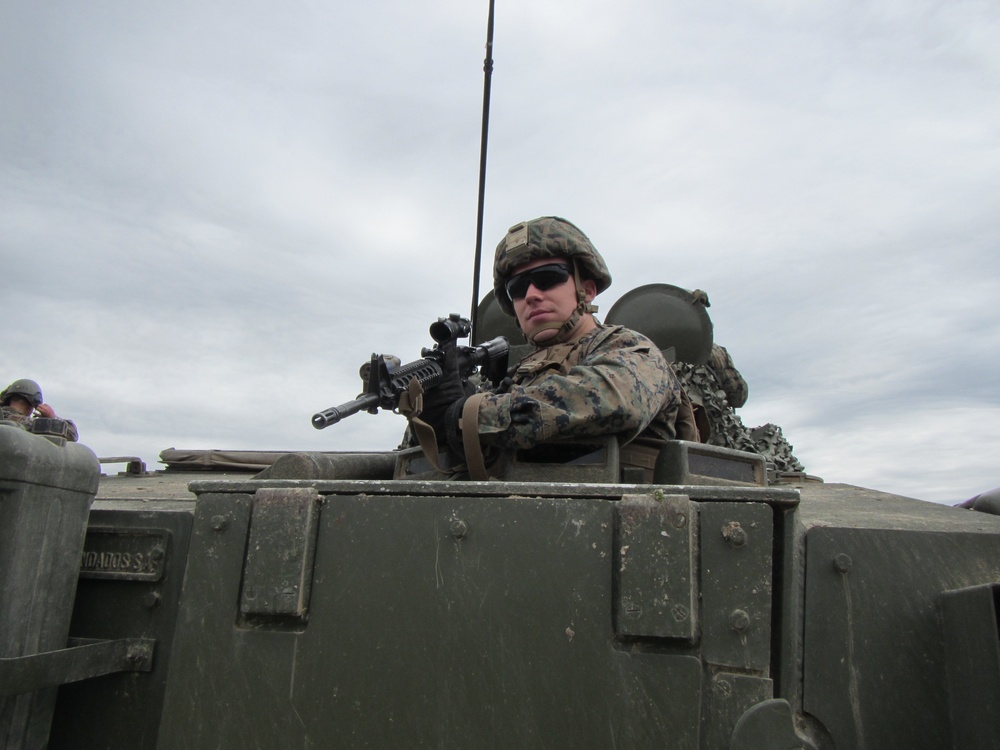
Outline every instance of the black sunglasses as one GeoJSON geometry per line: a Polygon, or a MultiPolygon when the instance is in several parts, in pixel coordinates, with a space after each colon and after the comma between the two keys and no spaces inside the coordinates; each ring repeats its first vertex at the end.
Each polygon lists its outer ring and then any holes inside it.
{"type": "Polygon", "coordinates": [[[571,269],[568,265],[561,263],[553,263],[535,267],[519,274],[513,276],[505,282],[505,289],[511,301],[524,298],[530,285],[534,285],[539,290],[544,291],[550,289],[566,282],[572,273],[571,269]]]}

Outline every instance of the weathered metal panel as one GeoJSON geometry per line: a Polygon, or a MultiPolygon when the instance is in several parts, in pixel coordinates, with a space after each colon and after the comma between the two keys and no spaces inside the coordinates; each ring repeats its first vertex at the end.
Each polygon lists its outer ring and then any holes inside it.
{"type": "MultiPolygon", "coordinates": [[[[98,482],[99,464],[93,452],[80,444],[53,442],[7,423],[0,424],[0,658],[18,658],[66,647],[87,520],[98,482]]],[[[14,750],[45,748],[57,691],[51,688],[0,699],[0,746],[14,750]]]]}
{"type": "Polygon", "coordinates": [[[768,699],[760,702],[752,706],[741,716],[732,733],[730,750],[758,750],[776,748],[793,750],[816,750],[816,745],[810,740],[797,733],[790,704],[785,699],[768,699]]]}
{"type": "Polygon", "coordinates": [[[244,566],[240,610],[244,616],[281,616],[301,618],[308,613],[320,496],[313,488],[272,489],[263,487],[255,495],[249,539],[244,566]]]}
{"type": "Polygon", "coordinates": [[[85,547],[94,556],[89,569],[81,572],[70,631],[77,638],[104,638],[144,637],[155,640],[152,671],[144,674],[116,674],[60,687],[48,750],[142,750],[155,748],[171,656],[174,630],[181,594],[194,511],[194,503],[172,501],[167,509],[154,509],[143,503],[96,504],[92,512],[85,547]],[[147,576],[151,565],[156,574],[147,576]]]}
{"type": "MultiPolygon", "coordinates": [[[[745,713],[754,706],[773,698],[773,684],[770,679],[729,672],[717,672],[706,685],[707,690],[705,719],[703,723],[703,748],[729,748],[736,726],[745,713]]],[[[757,745],[753,750],[769,750],[770,745],[757,745]]]]}
{"type": "Polygon", "coordinates": [[[703,668],[696,655],[653,652],[615,639],[613,628],[614,513],[605,499],[326,495],[320,514],[309,616],[299,627],[240,622],[238,602],[252,502],[251,494],[203,494],[199,502],[159,746],[172,748],[319,747],[698,747],[703,668]]]}
{"type": "Polygon", "coordinates": [[[695,550],[694,537],[695,519],[692,502],[684,495],[665,495],[661,492],[639,495],[626,495],[614,506],[616,521],[615,561],[616,584],[615,630],[621,636],[677,638],[692,642],[696,634],[697,577],[694,558],[695,550]]]}
{"type": "Polygon", "coordinates": [[[711,664],[764,673],[770,668],[773,520],[773,511],[767,504],[743,503],[699,503],[699,525],[702,607],[702,648],[704,659],[711,664]]]}
{"type": "Polygon", "coordinates": [[[957,748],[1000,748],[1000,644],[998,616],[1000,609],[1000,584],[990,584],[944,592],[937,601],[942,615],[950,714],[954,733],[953,746],[957,748]]]}
{"type": "Polygon", "coordinates": [[[942,591],[1000,580],[1000,536],[990,533],[816,527],[809,530],[805,541],[806,565],[803,684],[803,708],[823,723],[837,747],[872,748],[892,747],[935,748],[952,747],[943,635],[936,603],[942,591]]]}
{"type": "Polygon", "coordinates": [[[658,484],[673,485],[746,485],[767,486],[765,463],[763,456],[713,445],[684,441],[669,441],[662,446],[653,474],[653,481],[658,484]]]}

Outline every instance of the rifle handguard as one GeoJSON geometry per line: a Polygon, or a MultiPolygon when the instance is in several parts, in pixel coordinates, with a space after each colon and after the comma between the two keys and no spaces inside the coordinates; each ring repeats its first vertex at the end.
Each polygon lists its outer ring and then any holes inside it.
{"type": "MultiPolygon", "coordinates": [[[[399,366],[387,361],[383,355],[372,355],[365,392],[353,400],[312,415],[311,423],[315,429],[323,429],[363,410],[375,414],[380,409],[398,410],[401,396],[406,393],[411,380],[416,379],[425,391],[439,383],[444,376],[443,361],[449,347],[457,346],[457,340],[471,334],[471,322],[453,313],[447,318],[441,318],[431,326],[430,332],[437,344],[432,350],[423,350],[421,359],[399,366]]],[[[506,338],[501,336],[473,347],[459,347],[457,352],[460,376],[465,380],[478,369],[495,386],[506,374],[509,344],[506,338]]]]}

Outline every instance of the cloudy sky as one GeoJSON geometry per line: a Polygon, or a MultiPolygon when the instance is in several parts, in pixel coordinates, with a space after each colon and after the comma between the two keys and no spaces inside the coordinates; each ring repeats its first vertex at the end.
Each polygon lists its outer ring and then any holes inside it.
{"type": "MultiPolygon", "coordinates": [[[[0,379],[35,378],[58,413],[76,420],[83,440],[100,456],[139,455],[153,467],[162,448],[376,450],[394,448],[405,422],[394,414],[361,415],[321,432],[311,428],[310,415],[358,395],[357,367],[376,351],[417,358],[433,319],[471,309],[487,1],[259,2],[6,1],[0,5],[0,255],[2,263],[0,379]]],[[[952,503],[1000,485],[1000,321],[1000,8],[985,0],[665,2],[661,0],[497,0],[484,240],[487,257],[510,224],[552,213],[577,222],[606,257],[615,278],[601,309],[638,285],[659,281],[708,291],[715,333],[751,385],[743,422],[779,424],[812,475],[952,503]]]]}

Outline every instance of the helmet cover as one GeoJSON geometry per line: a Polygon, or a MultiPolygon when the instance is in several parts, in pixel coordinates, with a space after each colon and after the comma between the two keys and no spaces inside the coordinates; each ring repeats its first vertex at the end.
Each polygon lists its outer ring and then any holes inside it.
{"type": "Polygon", "coordinates": [[[494,291],[497,302],[506,314],[514,316],[513,305],[503,285],[517,268],[538,259],[561,258],[573,261],[582,278],[594,280],[599,294],[609,287],[612,280],[605,261],[585,234],[572,223],[562,218],[549,216],[520,223],[510,228],[496,248],[494,263],[494,291]]]}

